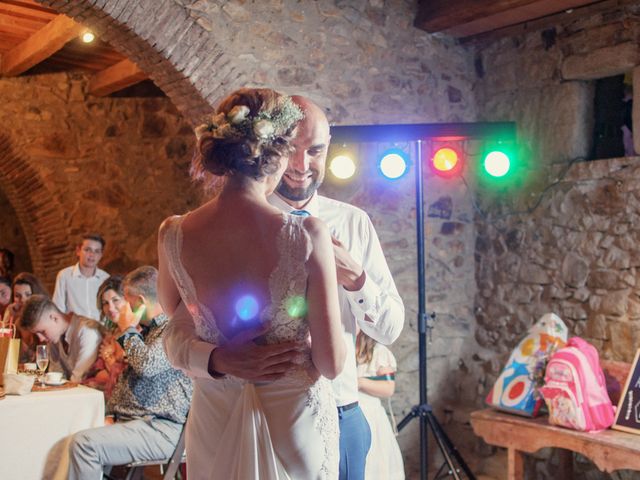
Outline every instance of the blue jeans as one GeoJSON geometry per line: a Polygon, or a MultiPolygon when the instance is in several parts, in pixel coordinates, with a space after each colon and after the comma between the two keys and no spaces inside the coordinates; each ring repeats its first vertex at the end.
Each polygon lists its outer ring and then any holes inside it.
{"type": "Polygon", "coordinates": [[[342,412],[339,408],[340,453],[339,480],[364,480],[366,457],[371,444],[371,431],[366,419],[361,409],[359,406],[342,412]]]}

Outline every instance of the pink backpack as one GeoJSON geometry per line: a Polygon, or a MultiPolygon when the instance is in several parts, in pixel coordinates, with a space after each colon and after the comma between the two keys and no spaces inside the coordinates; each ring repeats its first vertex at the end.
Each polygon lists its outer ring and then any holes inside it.
{"type": "Polygon", "coordinates": [[[549,423],[583,431],[596,431],[608,428],[614,423],[614,410],[606,389],[606,384],[596,348],[581,338],[573,337],[568,341],[567,346],[559,349],[551,357],[546,367],[545,384],[540,390],[549,411],[549,423]]]}

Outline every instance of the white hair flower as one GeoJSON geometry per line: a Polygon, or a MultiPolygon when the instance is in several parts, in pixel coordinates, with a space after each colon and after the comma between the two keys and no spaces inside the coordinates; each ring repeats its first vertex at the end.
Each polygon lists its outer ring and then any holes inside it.
{"type": "Polygon", "coordinates": [[[265,139],[270,137],[274,133],[275,129],[273,124],[270,120],[262,119],[257,121],[253,125],[253,129],[255,134],[258,138],[265,139]]]}
{"type": "Polygon", "coordinates": [[[232,125],[236,125],[244,122],[250,112],[249,106],[241,105],[236,105],[227,113],[227,117],[229,121],[232,125]]]}

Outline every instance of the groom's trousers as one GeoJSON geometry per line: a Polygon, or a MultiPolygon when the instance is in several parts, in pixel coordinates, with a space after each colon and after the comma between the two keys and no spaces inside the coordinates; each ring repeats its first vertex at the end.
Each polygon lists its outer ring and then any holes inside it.
{"type": "Polygon", "coordinates": [[[371,444],[371,431],[367,421],[360,407],[356,404],[352,404],[342,407],[338,407],[340,438],[340,463],[339,480],[364,480],[366,457],[371,444]]]}

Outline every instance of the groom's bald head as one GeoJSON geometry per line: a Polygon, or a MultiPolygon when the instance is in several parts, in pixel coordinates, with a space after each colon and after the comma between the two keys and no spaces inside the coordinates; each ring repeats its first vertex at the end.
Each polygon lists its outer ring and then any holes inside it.
{"type": "Polygon", "coordinates": [[[328,120],[322,109],[308,98],[301,96],[292,96],[293,101],[303,110],[305,116],[297,126],[295,138],[291,142],[293,150],[289,158],[288,166],[276,191],[282,197],[289,203],[295,207],[301,207],[311,198],[321,184],[324,178],[326,160],[330,138],[330,130],[328,120]]]}

